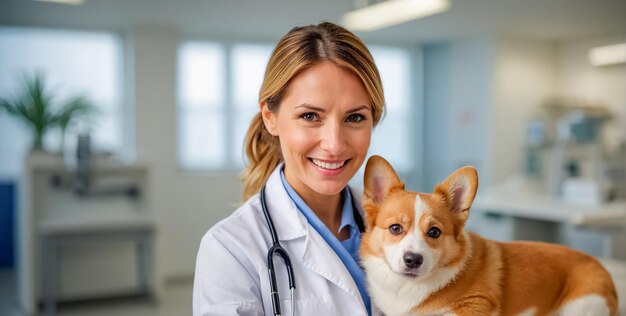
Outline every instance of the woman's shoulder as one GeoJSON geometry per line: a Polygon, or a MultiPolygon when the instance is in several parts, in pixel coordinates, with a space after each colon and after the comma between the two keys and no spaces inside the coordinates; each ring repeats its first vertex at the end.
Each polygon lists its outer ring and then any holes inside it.
{"type": "Polygon", "coordinates": [[[233,240],[240,239],[243,233],[247,235],[259,230],[259,225],[262,225],[260,220],[262,219],[261,208],[259,194],[256,194],[251,197],[244,203],[238,207],[235,211],[225,218],[219,221],[210,228],[208,230],[202,239],[203,242],[209,239],[216,239],[220,241],[227,240],[233,240]]]}
{"type": "MultiPolygon", "coordinates": [[[[266,256],[267,242],[262,229],[262,223],[257,220],[257,203],[253,197],[238,208],[230,215],[212,226],[201,239],[196,258],[196,269],[195,276],[197,287],[203,287],[204,295],[201,299],[208,297],[215,298],[227,292],[214,291],[214,286],[229,286],[237,293],[260,287],[258,281],[260,273],[266,269],[265,260],[266,256]],[[238,284],[223,284],[233,280],[238,280],[238,284]]],[[[228,303],[226,299],[219,298],[214,303],[219,304],[228,303]]],[[[242,296],[238,295],[235,301],[242,300],[242,296]]]]}

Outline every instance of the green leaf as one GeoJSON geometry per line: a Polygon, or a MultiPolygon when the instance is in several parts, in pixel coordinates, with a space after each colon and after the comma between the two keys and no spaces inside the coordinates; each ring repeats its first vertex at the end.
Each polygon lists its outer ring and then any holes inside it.
{"type": "Polygon", "coordinates": [[[39,146],[47,130],[56,127],[60,127],[63,133],[71,121],[76,118],[99,114],[97,109],[85,96],[75,96],[61,103],[56,107],[54,95],[47,90],[43,73],[37,71],[33,76],[23,75],[23,90],[18,94],[19,96],[13,99],[5,98],[0,99],[0,110],[4,110],[10,115],[21,121],[32,129],[35,135],[34,144],[39,146]]]}
{"type": "Polygon", "coordinates": [[[87,116],[99,113],[98,109],[94,106],[91,103],[86,97],[82,96],[76,96],[65,103],[54,115],[53,120],[60,126],[62,130],[65,130],[69,124],[73,119],[78,118],[83,116],[87,116]]]}

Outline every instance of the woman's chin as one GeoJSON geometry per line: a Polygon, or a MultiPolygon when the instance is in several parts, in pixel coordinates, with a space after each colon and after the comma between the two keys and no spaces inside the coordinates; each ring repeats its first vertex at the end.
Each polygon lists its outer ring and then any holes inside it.
{"type": "Polygon", "coordinates": [[[315,187],[315,191],[319,194],[329,196],[334,196],[342,192],[342,191],[346,186],[348,182],[346,181],[340,181],[334,180],[336,181],[322,181],[322,183],[318,183],[315,187]]]}

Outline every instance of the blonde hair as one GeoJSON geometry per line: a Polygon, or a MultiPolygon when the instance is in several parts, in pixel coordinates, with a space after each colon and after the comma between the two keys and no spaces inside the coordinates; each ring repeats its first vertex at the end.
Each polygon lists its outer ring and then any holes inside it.
{"type": "MultiPolygon", "coordinates": [[[[266,102],[270,111],[276,113],[280,105],[283,96],[291,80],[303,70],[315,64],[325,61],[331,62],[350,71],[360,78],[369,96],[372,107],[373,121],[375,126],[380,120],[384,110],[384,95],[380,75],[369,51],[362,41],[352,33],[341,26],[328,22],[324,22],[319,24],[293,28],[277,44],[269,60],[259,95],[259,102],[266,102]]],[[[283,159],[278,138],[270,134],[265,128],[260,111],[253,119],[246,135],[244,146],[249,163],[240,175],[243,182],[243,197],[244,201],[261,189],[271,173],[283,159]]]]}

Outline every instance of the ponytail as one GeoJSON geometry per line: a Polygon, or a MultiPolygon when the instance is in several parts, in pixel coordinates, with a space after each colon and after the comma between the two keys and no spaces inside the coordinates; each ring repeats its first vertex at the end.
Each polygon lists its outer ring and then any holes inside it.
{"type": "Polygon", "coordinates": [[[244,143],[245,152],[248,158],[247,165],[240,175],[243,182],[243,200],[245,201],[260,190],[278,164],[282,161],[282,157],[278,137],[272,136],[265,128],[260,112],[255,115],[248,130],[244,143]]]}

